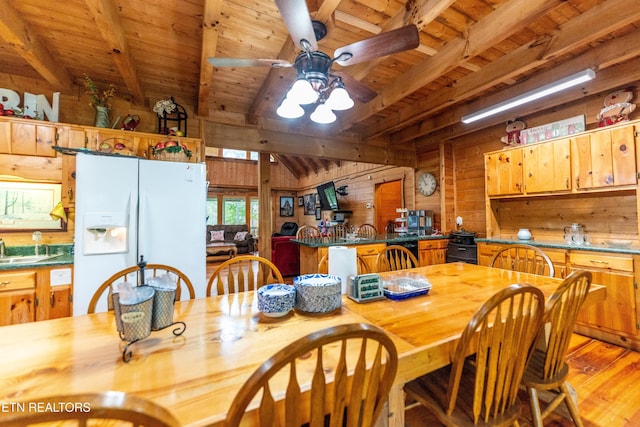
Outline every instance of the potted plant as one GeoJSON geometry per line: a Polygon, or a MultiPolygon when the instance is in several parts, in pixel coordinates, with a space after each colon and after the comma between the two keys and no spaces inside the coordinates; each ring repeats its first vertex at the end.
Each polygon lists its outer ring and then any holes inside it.
{"type": "Polygon", "coordinates": [[[84,77],[84,85],[86,89],[86,93],[89,95],[90,101],[89,105],[90,105],[94,108],[96,112],[94,126],[99,127],[108,128],[110,127],[109,114],[111,107],[110,100],[115,94],[116,89],[114,84],[110,82],[108,89],[101,91],[98,88],[91,78],[85,74],[84,77]]]}

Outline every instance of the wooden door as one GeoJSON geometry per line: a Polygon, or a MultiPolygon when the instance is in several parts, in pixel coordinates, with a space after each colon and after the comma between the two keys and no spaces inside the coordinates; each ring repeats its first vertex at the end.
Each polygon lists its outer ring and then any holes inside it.
{"type": "Polygon", "coordinates": [[[71,286],[55,286],[51,288],[48,304],[50,303],[48,319],[53,319],[65,317],[69,317],[72,315],[71,308],[71,286]]]}
{"type": "Polygon", "coordinates": [[[379,232],[383,233],[389,221],[393,223],[398,216],[396,209],[404,206],[402,180],[396,180],[383,183],[377,184],[375,190],[375,204],[376,228],[379,232]]]}

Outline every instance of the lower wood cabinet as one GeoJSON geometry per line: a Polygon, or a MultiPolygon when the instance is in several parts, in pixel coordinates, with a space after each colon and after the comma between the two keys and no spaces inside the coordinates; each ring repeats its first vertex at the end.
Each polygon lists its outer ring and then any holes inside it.
{"type": "Polygon", "coordinates": [[[593,276],[593,283],[604,285],[607,289],[605,301],[587,306],[583,309],[578,321],[580,325],[586,327],[580,329],[590,334],[607,341],[627,341],[627,339],[636,337],[638,333],[637,294],[635,275],[634,260],[631,255],[617,254],[603,254],[591,252],[571,251],[569,255],[569,270],[586,270],[591,272],[593,276]]]}
{"type": "Polygon", "coordinates": [[[72,316],[72,277],[71,266],[67,267],[41,267],[33,269],[24,269],[8,270],[0,272],[0,326],[30,322],[72,316]]]}
{"type": "MultiPolygon", "coordinates": [[[[542,248],[552,260],[555,270],[555,277],[564,278],[576,270],[586,270],[591,272],[593,276],[593,283],[606,286],[606,300],[588,305],[582,309],[576,324],[576,332],[605,341],[636,350],[640,350],[640,293],[637,288],[638,278],[640,274],[640,256],[624,254],[550,248],[542,248]]],[[[494,254],[501,248],[510,245],[492,244],[478,242],[479,265],[489,265],[494,254]]]]}
{"type": "Polygon", "coordinates": [[[423,266],[441,264],[446,262],[448,239],[439,239],[437,240],[422,240],[418,242],[419,259],[420,265],[423,266]]]}

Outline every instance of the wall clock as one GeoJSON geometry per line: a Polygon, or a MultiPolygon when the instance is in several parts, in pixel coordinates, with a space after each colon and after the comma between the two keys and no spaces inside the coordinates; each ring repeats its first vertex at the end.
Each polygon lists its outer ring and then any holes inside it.
{"type": "Polygon", "coordinates": [[[418,191],[425,196],[430,196],[435,192],[437,185],[437,181],[435,177],[430,173],[424,173],[419,176],[417,184],[418,191]]]}

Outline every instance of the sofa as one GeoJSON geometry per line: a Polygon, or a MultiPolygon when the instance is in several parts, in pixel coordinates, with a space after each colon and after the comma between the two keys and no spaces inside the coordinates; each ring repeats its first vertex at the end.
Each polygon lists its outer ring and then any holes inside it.
{"type": "Polygon", "coordinates": [[[283,276],[295,276],[299,275],[300,267],[300,256],[298,244],[291,241],[296,236],[273,236],[271,239],[271,260],[279,270],[283,276]]]}
{"type": "Polygon", "coordinates": [[[206,240],[206,244],[218,242],[223,243],[233,243],[236,245],[238,254],[252,253],[255,249],[255,238],[249,233],[248,224],[236,225],[219,225],[207,225],[206,240]],[[241,237],[242,234],[243,239],[236,239],[236,237],[241,237]],[[237,234],[241,232],[241,236],[237,234]],[[242,233],[247,233],[243,235],[242,233]]]}

